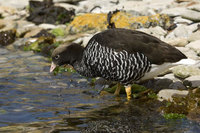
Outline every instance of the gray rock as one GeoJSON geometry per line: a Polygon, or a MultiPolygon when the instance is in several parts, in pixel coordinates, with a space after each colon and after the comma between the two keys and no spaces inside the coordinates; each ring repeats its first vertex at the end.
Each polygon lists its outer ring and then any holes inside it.
{"type": "Polygon", "coordinates": [[[192,10],[182,7],[177,7],[168,9],[162,11],[161,13],[166,14],[170,16],[174,16],[172,17],[178,16],[182,16],[184,18],[194,21],[199,22],[200,20],[200,12],[199,12],[192,10]]]}
{"type": "Polygon", "coordinates": [[[174,18],[174,23],[181,24],[192,24],[193,22],[191,20],[185,19],[179,16],[174,18]]]}
{"type": "Polygon", "coordinates": [[[157,27],[144,28],[140,29],[137,30],[144,32],[148,34],[150,34],[157,37],[161,39],[164,38],[164,37],[167,33],[164,29],[159,26],[155,26],[157,27]]]}
{"type": "Polygon", "coordinates": [[[196,4],[192,5],[186,8],[193,10],[198,11],[200,12],[200,4],[196,4]]]}
{"type": "Polygon", "coordinates": [[[173,96],[187,96],[189,92],[190,91],[184,90],[180,90],[166,89],[162,89],[164,90],[160,90],[158,94],[157,93],[158,99],[159,101],[168,100],[166,101],[171,101],[172,103],[173,99],[173,96]]]}
{"type": "Polygon", "coordinates": [[[189,77],[184,80],[184,84],[194,88],[199,87],[200,87],[200,74],[198,75],[189,77]]]}
{"type": "Polygon", "coordinates": [[[197,25],[199,24],[196,23],[191,25],[187,26],[189,25],[179,24],[177,26],[177,28],[176,28],[166,36],[166,39],[181,38],[186,38],[193,33],[193,30],[194,32],[197,28],[197,25]]]}
{"type": "Polygon", "coordinates": [[[190,42],[198,40],[200,40],[200,31],[199,30],[193,33],[188,37],[188,41],[190,42]]]}
{"type": "Polygon", "coordinates": [[[182,90],[185,89],[183,90],[187,89],[183,84],[181,81],[177,81],[175,82],[174,82],[169,85],[169,89],[180,89],[182,90]]]}
{"type": "Polygon", "coordinates": [[[197,41],[194,41],[190,43],[187,45],[185,46],[192,49],[198,53],[200,53],[200,40],[195,40],[197,41]]]}
{"type": "Polygon", "coordinates": [[[194,75],[192,76],[196,75],[200,75],[200,69],[198,67],[192,66],[184,66],[180,65],[180,66],[173,67],[172,70],[173,74],[177,77],[184,79],[188,77],[194,75]]]}

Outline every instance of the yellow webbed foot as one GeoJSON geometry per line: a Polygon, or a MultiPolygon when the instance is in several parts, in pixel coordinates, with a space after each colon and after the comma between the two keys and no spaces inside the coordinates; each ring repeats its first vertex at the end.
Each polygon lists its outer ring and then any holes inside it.
{"type": "Polygon", "coordinates": [[[129,86],[125,86],[125,90],[127,95],[127,100],[130,100],[132,97],[131,89],[131,85],[127,85],[129,86]]]}

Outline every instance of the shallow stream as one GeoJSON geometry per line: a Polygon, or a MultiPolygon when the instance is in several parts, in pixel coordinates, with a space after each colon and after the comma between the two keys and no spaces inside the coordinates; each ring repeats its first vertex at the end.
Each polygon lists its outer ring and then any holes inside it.
{"type": "Polygon", "coordinates": [[[176,133],[180,132],[191,133],[200,133],[200,124],[187,119],[171,120],[165,120],[157,109],[159,103],[154,100],[151,101],[147,100],[134,100],[127,103],[126,98],[123,94],[120,98],[116,98],[112,95],[100,96],[98,93],[99,89],[90,85],[91,79],[87,79],[76,73],[66,73],[55,75],[49,73],[50,64],[49,59],[31,52],[8,50],[4,48],[0,48],[0,132],[38,132],[36,133],[45,132],[58,132],[62,133],[67,132],[101,132],[117,132],[121,131],[132,132],[165,132],[176,133]]]}

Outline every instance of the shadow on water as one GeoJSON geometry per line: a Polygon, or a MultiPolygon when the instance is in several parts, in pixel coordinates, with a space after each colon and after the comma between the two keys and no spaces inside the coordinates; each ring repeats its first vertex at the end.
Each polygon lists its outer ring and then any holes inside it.
{"type": "Polygon", "coordinates": [[[185,132],[187,133],[200,131],[199,124],[186,119],[172,120],[165,120],[159,112],[158,109],[161,103],[155,100],[143,99],[136,99],[127,103],[125,96],[117,99],[111,95],[101,96],[97,94],[99,90],[89,85],[90,79],[87,80],[76,73],[71,74],[69,73],[65,73],[55,76],[49,73],[49,60],[39,55],[36,55],[31,52],[13,51],[8,51],[2,48],[0,51],[1,56],[0,57],[0,132],[50,132],[54,133],[77,132],[143,132],[185,132]]]}

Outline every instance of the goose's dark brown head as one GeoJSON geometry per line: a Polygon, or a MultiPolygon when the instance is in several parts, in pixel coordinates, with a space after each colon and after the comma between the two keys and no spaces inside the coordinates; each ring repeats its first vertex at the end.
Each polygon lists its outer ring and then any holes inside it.
{"type": "Polygon", "coordinates": [[[59,66],[67,64],[72,65],[77,61],[81,60],[82,58],[82,56],[84,48],[78,44],[74,43],[73,43],[69,45],[62,45],[58,47],[53,51],[52,56],[52,61],[50,71],[51,72],[57,67],[55,66],[59,66]]]}

